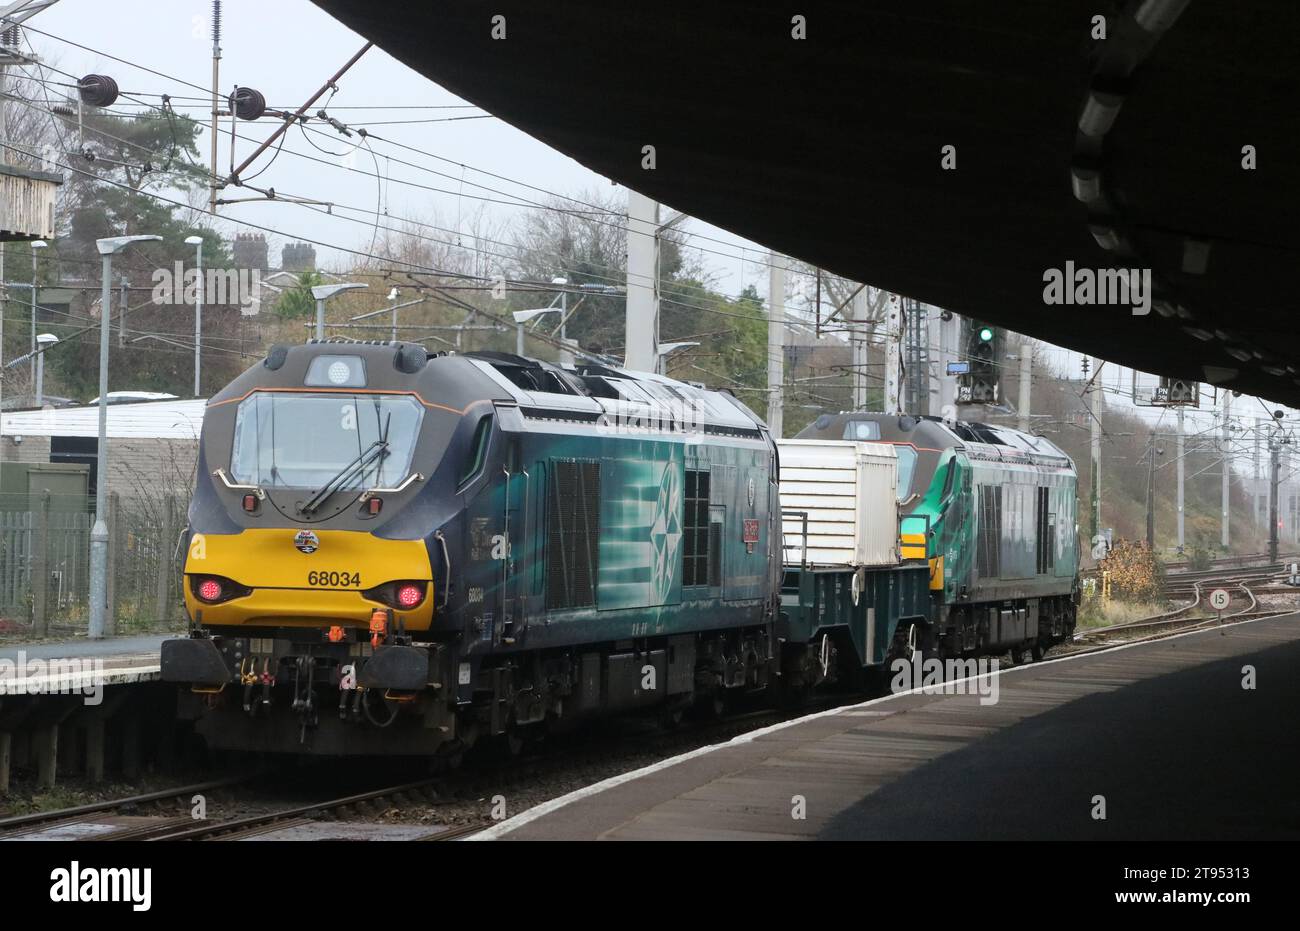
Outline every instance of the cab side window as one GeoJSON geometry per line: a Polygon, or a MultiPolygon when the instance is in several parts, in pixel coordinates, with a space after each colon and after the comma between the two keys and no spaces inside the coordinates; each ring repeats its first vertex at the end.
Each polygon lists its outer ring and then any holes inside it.
{"type": "Polygon", "coordinates": [[[482,417],[476,426],[465,468],[458,483],[462,487],[467,484],[480,473],[484,465],[491,434],[492,417],[490,414],[482,417]]]}

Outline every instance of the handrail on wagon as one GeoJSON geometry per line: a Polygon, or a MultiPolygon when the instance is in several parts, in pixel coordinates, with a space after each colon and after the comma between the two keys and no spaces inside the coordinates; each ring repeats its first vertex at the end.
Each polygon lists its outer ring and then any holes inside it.
{"type": "Polygon", "coordinates": [[[800,569],[807,569],[807,560],[809,512],[805,510],[783,509],[781,510],[782,526],[782,562],[786,565],[790,564],[787,558],[788,551],[795,548],[787,540],[787,535],[785,529],[785,520],[786,516],[798,518],[801,522],[799,550],[801,558],[800,563],[800,569]]]}

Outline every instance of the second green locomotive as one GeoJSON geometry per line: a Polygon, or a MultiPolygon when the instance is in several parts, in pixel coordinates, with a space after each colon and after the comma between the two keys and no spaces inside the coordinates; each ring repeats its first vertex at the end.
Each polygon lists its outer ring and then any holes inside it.
{"type": "Polygon", "coordinates": [[[1007,653],[1018,663],[1026,650],[1037,660],[1050,645],[1073,634],[1079,590],[1076,513],[1077,474],[1069,457],[1047,439],[1005,427],[916,416],[853,412],[819,417],[799,438],[892,444],[899,458],[898,496],[903,546],[923,547],[930,566],[931,614],[929,623],[911,632],[915,646],[932,648],[942,656],[1007,653]]]}

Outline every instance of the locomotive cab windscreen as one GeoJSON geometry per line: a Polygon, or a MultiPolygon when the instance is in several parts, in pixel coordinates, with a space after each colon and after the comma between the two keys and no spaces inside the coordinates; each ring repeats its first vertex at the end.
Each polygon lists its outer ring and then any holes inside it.
{"type": "Polygon", "coordinates": [[[411,473],[413,456],[424,412],[419,402],[410,395],[257,391],[240,402],[236,416],[230,472],[234,483],[262,488],[287,517],[309,519],[325,501],[316,494],[341,494],[399,485],[411,473]],[[285,489],[302,490],[313,494],[288,506],[274,492],[285,489]]]}

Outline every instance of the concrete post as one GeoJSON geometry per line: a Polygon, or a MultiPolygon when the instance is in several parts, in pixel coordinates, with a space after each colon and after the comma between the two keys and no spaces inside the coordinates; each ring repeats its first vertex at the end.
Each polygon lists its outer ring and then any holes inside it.
{"type": "Polygon", "coordinates": [[[1276,438],[1269,439],[1270,466],[1269,491],[1269,519],[1268,560],[1270,564],[1278,563],[1279,553],[1279,535],[1278,530],[1279,508],[1279,487],[1280,447],[1276,438]]]}
{"type": "Polygon", "coordinates": [[[37,727],[33,735],[33,753],[36,758],[37,782],[39,788],[52,788],[56,782],[59,734],[59,723],[48,723],[37,727]]]}
{"type": "Polygon", "coordinates": [[[783,438],[783,400],[785,329],[785,292],[786,270],[785,258],[773,251],[770,255],[768,341],[768,399],[767,422],[771,436],[778,439],[783,438]]]}
{"type": "Polygon", "coordinates": [[[90,784],[98,784],[102,782],[104,777],[104,760],[106,723],[103,717],[96,715],[89,718],[86,725],[86,749],[85,772],[87,780],[90,784]]]}
{"type": "Polygon", "coordinates": [[[629,189],[628,201],[625,346],[624,366],[633,371],[655,372],[658,355],[659,290],[658,283],[659,206],[656,201],[629,189]]]}
{"type": "Polygon", "coordinates": [[[1154,479],[1156,451],[1156,437],[1155,430],[1150,430],[1147,453],[1148,459],[1146,531],[1147,546],[1151,553],[1155,551],[1154,513],[1154,479]]]}
{"type": "Polygon", "coordinates": [[[867,324],[868,308],[867,289],[864,285],[851,300],[852,323],[850,327],[850,333],[852,360],[852,410],[865,410],[867,405],[867,365],[868,357],[867,324]]]}
{"type": "Polygon", "coordinates": [[[173,566],[172,559],[173,546],[176,535],[175,519],[176,501],[174,495],[167,495],[164,500],[163,524],[158,547],[158,567],[155,618],[160,622],[170,620],[171,606],[169,600],[173,566]]]}
{"type": "Polygon", "coordinates": [[[37,638],[48,636],[48,600],[49,582],[48,559],[50,498],[49,490],[44,490],[40,497],[36,513],[31,562],[30,586],[33,600],[33,633],[37,638]]]}
{"type": "MultiPolygon", "coordinates": [[[[3,366],[4,324],[5,309],[8,299],[8,294],[4,283],[5,249],[4,243],[0,241],[0,372],[3,366]]],[[[3,128],[4,124],[4,97],[3,93],[5,80],[4,67],[0,65],[0,139],[4,138],[3,128]]],[[[3,379],[0,377],[0,410],[3,410],[3,379]]],[[[0,461],[2,461],[2,450],[0,450],[0,461]]]]}
{"type": "Polygon", "coordinates": [[[1253,440],[1253,480],[1251,488],[1252,506],[1252,519],[1257,528],[1262,522],[1260,508],[1261,497],[1260,493],[1262,481],[1261,476],[1261,442],[1264,422],[1263,418],[1256,418],[1253,440]]]}
{"type": "Polygon", "coordinates": [[[1226,552],[1229,548],[1230,542],[1229,530],[1231,458],[1230,451],[1230,421],[1232,392],[1225,388],[1222,417],[1221,447],[1221,466],[1222,478],[1221,501],[1222,514],[1221,525],[1221,546],[1226,552]]]}
{"type": "Polygon", "coordinates": [[[1018,426],[1022,432],[1029,432],[1032,426],[1031,411],[1032,353],[1028,340],[1022,340],[1020,344],[1019,375],[1018,426]]]}
{"type": "Polygon", "coordinates": [[[105,599],[102,632],[105,637],[115,636],[117,632],[115,614],[118,558],[121,547],[120,530],[120,497],[115,491],[109,495],[106,520],[108,540],[112,543],[108,551],[106,564],[107,580],[105,590],[105,599]]]}
{"type": "Polygon", "coordinates": [[[1177,477],[1177,543],[1180,554],[1185,546],[1185,460],[1184,409],[1180,406],[1177,411],[1177,434],[1176,455],[1177,477]]]}
{"type": "Polygon", "coordinates": [[[958,361],[958,347],[962,323],[956,314],[948,314],[946,320],[941,313],[938,322],[939,338],[938,336],[939,351],[934,373],[937,386],[940,414],[945,417],[956,417],[957,403],[957,376],[948,375],[948,364],[958,361]]]}
{"type": "Polygon", "coordinates": [[[122,775],[128,779],[133,779],[139,776],[141,769],[140,727],[138,718],[134,715],[127,714],[122,722],[121,748],[122,752],[122,775]]]}
{"type": "Polygon", "coordinates": [[[81,772],[80,745],[78,740],[79,728],[75,727],[70,721],[66,721],[59,727],[61,731],[57,755],[59,771],[66,774],[81,772]]]}
{"type": "Polygon", "coordinates": [[[894,415],[901,413],[901,384],[900,373],[902,358],[902,345],[903,333],[901,300],[897,294],[891,294],[886,304],[885,317],[885,362],[883,408],[884,413],[894,415]]]}
{"type": "Polygon", "coordinates": [[[1094,544],[1098,535],[1102,532],[1101,507],[1101,479],[1100,475],[1101,455],[1101,432],[1102,398],[1101,368],[1104,363],[1099,359],[1094,359],[1095,368],[1091,390],[1090,403],[1091,416],[1090,421],[1090,483],[1091,487],[1090,502],[1090,542],[1094,544]]]}

